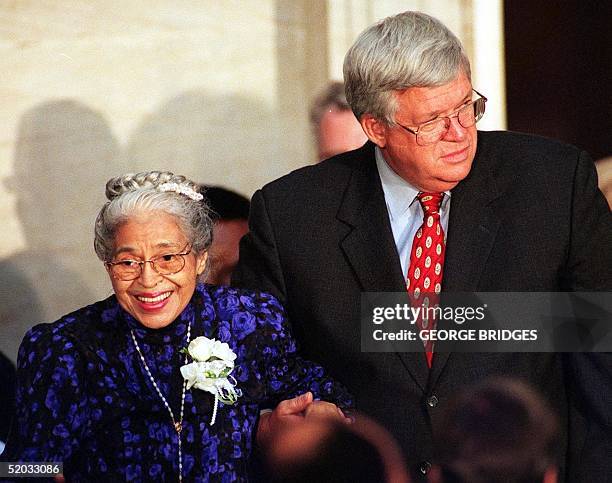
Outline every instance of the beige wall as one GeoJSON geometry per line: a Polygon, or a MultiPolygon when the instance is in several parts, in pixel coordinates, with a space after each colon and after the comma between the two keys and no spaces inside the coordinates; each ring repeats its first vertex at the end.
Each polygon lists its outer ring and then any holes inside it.
{"type": "Polygon", "coordinates": [[[337,77],[344,52],[359,31],[378,18],[413,7],[437,15],[457,31],[471,50],[471,0],[394,1],[390,0],[150,0],[146,2],[131,0],[0,0],[0,196],[0,350],[15,358],[16,347],[26,328],[37,322],[53,320],[67,312],[110,294],[110,285],[91,247],[93,217],[103,202],[104,183],[112,174],[156,168],[173,170],[202,182],[226,185],[248,195],[264,183],[314,160],[307,114],[310,99],[329,78],[337,77]]]}

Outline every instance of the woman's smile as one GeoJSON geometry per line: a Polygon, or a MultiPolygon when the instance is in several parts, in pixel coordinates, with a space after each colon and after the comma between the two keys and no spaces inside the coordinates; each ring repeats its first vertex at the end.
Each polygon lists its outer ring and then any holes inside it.
{"type": "Polygon", "coordinates": [[[173,294],[173,291],[167,291],[159,292],[152,293],[147,293],[133,294],[132,296],[137,299],[138,303],[144,310],[151,311],[159,310],[163,308],[168,302],[169,297],[173,294]]]}

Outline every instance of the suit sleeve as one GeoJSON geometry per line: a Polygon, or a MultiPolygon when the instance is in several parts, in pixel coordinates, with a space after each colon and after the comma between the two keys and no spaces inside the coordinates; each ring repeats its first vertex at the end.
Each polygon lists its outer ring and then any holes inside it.
{"type": "MultiPolygon", "coordinates": [[[[570,403],[574,424],[573,437],[582,431],[583,437],[574,438],[568,476],[571,481],[598,481],[612,474],[612,383],[612,353],[565,353],[567,384],[570,394],[570,403]]],[[[572,239],[569,255],[569,286],[576,291],[596,291],[609,292],[601,296],[612,297],[612,215],[603,195],[597,188],[597,175],[590,157],[583,151],[579,157],[574,180],[572,206],[572,239]]]]}
{"type": "Polygon", "coordinates": [[[597,176],[594,165],[587,153],[583,151],[579,155],[574,177],[572,200],[571,243],[569,248],[567,268],[568,285],[571,291],[612,291],[612,214],[603,195],[597,186],[597,176]]]}
{"type": "Polygon", "coordinates": [[[274,230],[272,226],[265,197],[262,190],[258,190],[252,197],[249,219],[249,233],[241,240],[239,262],[232,276],[232,285],[270,293],[283,303],[287,300],[286,291],[279,253],[278,252],[274,230]]]}

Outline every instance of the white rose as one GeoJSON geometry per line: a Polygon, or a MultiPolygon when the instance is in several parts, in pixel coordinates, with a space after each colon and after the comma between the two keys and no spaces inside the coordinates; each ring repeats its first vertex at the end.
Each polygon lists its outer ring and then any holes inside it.
{"type": "Polygon", "coordinates": [[[211,357],[213,348],[217,341],[209,339],[205,336],[201,336],[194,339],[189,343],[188,347],[188,351],[191,357],[196,361],[207,361],[211,357]]]}
{"type": "Polygon", "coordinates": [[[236,359],[236,355],[231,349],[227,343],[223,343],[219,341],[214,340],[212,348],[212,355],[216,357],[225,361],[231,362],[236,359]]]}
{"type": "Polygon", "coordinates": [[[209,339],[203,336],[201,336],[196,338],[189,343],[188,350],[189,354],[195,361],[204,362],[208,361],[212,356],[232,364],[233,368],[233,362],[236,358],[236,354],[231,349],[227,343],[223,343],[214,339],[209,339]]]}

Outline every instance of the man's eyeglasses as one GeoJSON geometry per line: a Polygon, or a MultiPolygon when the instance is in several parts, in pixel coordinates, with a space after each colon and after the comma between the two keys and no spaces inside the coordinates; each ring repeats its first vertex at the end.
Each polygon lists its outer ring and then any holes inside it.
{"type": "Polygon", "coordinates": [[[171,275],[180,272],[185,267],[185,256],[191,253],[191,249],[178,253],[173,253],[160,255],[148,260],[141,261],[128,259],[104,263],[109,269],[114,278],[125,281],[135,280],[141,275],[143,268],[146,263],[151,263],[153,269],[160,275],[171,275]]]}
{"type": "Polygon", "coordinates": [[[474,89],[472,89],[476,94],[480,96],[478,99],[474,100],[462,107],[457,111],[449,116],[443,117],[429,121],[420,125],[414,130],[396,122],[396,124],[416,136],[417,145],[424,146],[438,142],[446,133],[450,127],[451,122],[451,118],[456,117],[460,125],[465,128],[471,127],[483,117],[487,98],[474,89]]]}

